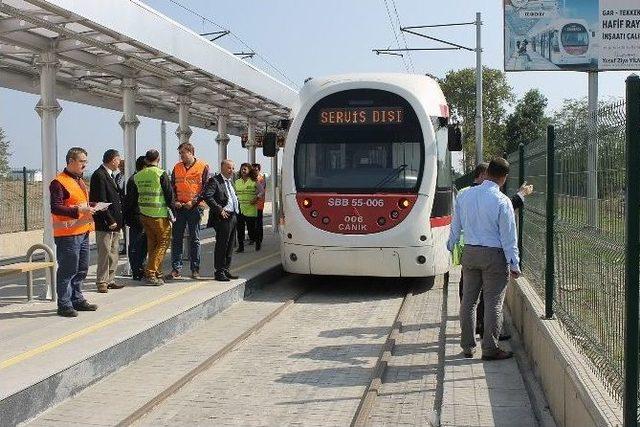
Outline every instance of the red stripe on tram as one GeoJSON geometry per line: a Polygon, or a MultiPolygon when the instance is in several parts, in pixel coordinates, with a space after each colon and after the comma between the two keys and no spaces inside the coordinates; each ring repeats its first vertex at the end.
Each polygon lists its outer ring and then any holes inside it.
{"type": "Polygon", "coordinates": [[[450,216],[432,217],[430,219],[430,224],[432,228],[445,226],[450,225],[452,220],[452,216],[448,215],[450,216]]]}

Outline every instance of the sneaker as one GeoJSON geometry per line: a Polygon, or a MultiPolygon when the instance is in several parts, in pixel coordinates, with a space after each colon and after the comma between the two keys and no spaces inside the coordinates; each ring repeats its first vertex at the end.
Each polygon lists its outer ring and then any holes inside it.
{"type": "Polygon", "coordinates": [[[181,278],[181,274],[176,270],[175,269],[165,276],[165,280],[173,280],[181,278]]]}
{"type": "Polygon", "coordinates": [[[193,270],[191,274],[191,278],[195,280],[197,280],[201,278],[200,274],[198,270],[193,270]]]}
{"type": "Polygon", "coordinates": [[[78,313],[75,309],[71,308],[58,308],[57,313],[57,315],[64,317],[77,317],[78,313]]]}
{"type": "Polygon", "coordinates": [[[147,285],[154,286],[160,286],[165,283],[160,279],[156,277],[145,277],[144,281],[147,285]]]}
{"type": "Polygon", "coordinates": [[[489,355],[482,355],[482,360],[488,361],[497,360],[505,360],[513,357],[513,352],[509,351],[505,351],[501,349],[498,349],[495,354],[489,355]]]}
{"type": "Polygon", "coordinates": [[[74,304],[73,308],[77,311],[96,311],[98,307],[96,304],[91,304],[84,300],[84,301],[74,304]]]}

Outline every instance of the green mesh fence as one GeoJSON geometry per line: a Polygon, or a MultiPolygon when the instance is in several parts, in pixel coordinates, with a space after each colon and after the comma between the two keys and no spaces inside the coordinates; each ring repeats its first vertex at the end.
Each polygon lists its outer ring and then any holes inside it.
{"type": "MultiPolygon", "coordinates": [[[[597,368],[595,372],[599,375],[615,397],[621,401],[623,390],[624,308],[624,264],[625,162],[625,103],[619,102],[600,109],[594,118],[596,125],[591,125],[587,116],[569,125],[556,127],[555,154],[554,216],[555,232],[553,237],[555,274],[554,305],[555,313],[573,340],[597,368]]],[[[545,294],[546,167],[547,141],[539,140],[524,146],[524,180],[534,185],[535,193],[527,198],[523,212],[522,235],[522,253],[523,273],[543,299],[545,294]]],[[[509,195],[518,188],[520,164],[518,152],[509,155],[512,171],[508,181],[509,195]]]]}

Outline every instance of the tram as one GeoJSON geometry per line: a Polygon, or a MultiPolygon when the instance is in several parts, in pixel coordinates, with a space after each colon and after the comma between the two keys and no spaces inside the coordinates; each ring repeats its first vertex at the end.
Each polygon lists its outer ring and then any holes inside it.
{"type": "Polygon", "coordinates": [[[299,274],[395,277],[418,277],[439,275],[449,271],[451,257],[446,248],[453,206],[451,150],[461,150],[460,130],[449,122],[449,108],[437,82],[426,76],[398,74],[356,74],[309,80],[300,92],[300,102],[288,132],[283,156],[281,194],[281,258],[285,271],[299,274]]]}
{"type": "Polygon", "coordinates": [[[586,21],[579,19],[562,19],[554,21],[550,24],[529,35],[528,40],[530,48],[554,64],[559,66],[568,65],[588,65],[592,62],[591,46],[592,38],[588,30],[586,21]]]}

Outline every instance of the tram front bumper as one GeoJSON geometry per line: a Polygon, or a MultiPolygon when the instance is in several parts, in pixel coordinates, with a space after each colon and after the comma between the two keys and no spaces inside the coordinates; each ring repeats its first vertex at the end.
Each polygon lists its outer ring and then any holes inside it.
{"type": "Polygon", "coordinates": [[[362,276],[391,277],[422,277],[435,275],[433,247],[429,246],[402,248],[364,248],[342,247],[324,247],[289,244],[284,243],[282,247],[282,264],[285,271],[300,274],[362,276]]]}

